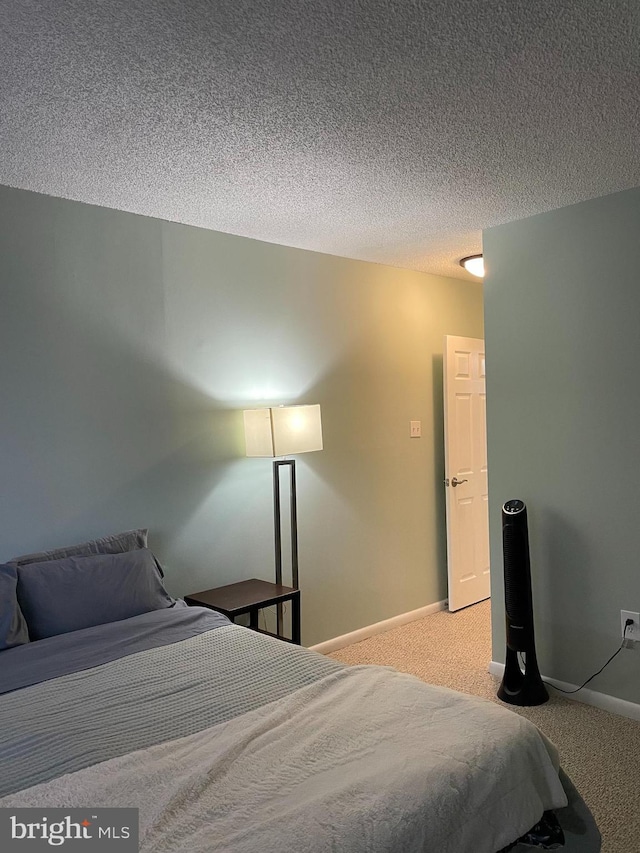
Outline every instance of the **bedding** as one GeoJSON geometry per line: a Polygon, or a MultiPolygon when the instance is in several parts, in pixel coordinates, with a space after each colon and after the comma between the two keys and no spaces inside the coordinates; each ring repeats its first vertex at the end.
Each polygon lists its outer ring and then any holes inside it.
{"type": "Polygon", "coordinates": [[[81,543],[55,549],[27,554],[12,558],[9,563],[18,567],[34,563],[39,563],[47,561],[53,561],[68,557],[118,553],[125,552],[147,547],[148,541],[148,529],[141,528],[113,534],[81,543]]]}
{"type": "Polygon", "coordinates": [[[29,563],[18,568],[17,598],[26,620],[31,640],[40,640],[54,635],[72,632],[99,624],[116,622],[147,612],[171,606],[174,602],[163,586],[152,552],[145,547],[136,550],[119,553],[84,556],[68,556],[60,559],[29,563]]]}
{"type": "MultiPolygon", "coordinates": [[[[141,828],[142,847],[187,850],[196,853],[210,851],[212,828],[219,849],[230,852],[257,849],[273,851],[284,849],[326,851],[338,844],[351,853],[390,849],[395,843],[403,851],[423,849],[428,830],[429,848],[444,853],[471,849],[479,834],[486,836],[486,820],[501,825],[510,816],[519,835],[532,824],[531,811],[567,802],[544,742],[515,715],[506,726],[499,708],[469,701],[458,694],[438,691],[426,698],[421,683],[393,671],[354,667],[331,674],[268,705],[186,737],[152,746],[43,786],[19,797],[19,805],[124,806],[135,802],[144,816],[141,828]],[[427,828],[422,817],[425,802],[440,819],[427,828]],[[509,742],[504,751],[492,748],[497,731],[509,742]],[[398,728],[398,710],[402,710],[405,723],[398,728]],[[409,713],[418,702],[421,714],[409,713]],[[308,756],[312,755],[313,773],[309,773],[308,756]],[[380,797],[381,781],[389,794],[380,797]],[[219,803],[234,805],[220,810],[219,803]],[[176,801],[185,805],[176,811],[176,801]]],[[[503,828],[493,844],[511,840],[503,828]]]]}
{"type": "Polygon", "coordinates": [[[29,637],[25,620],[17,600],[17,572],[15,567],[10,565],[0,565],[0,651],[8,649],[29,642],[29,637]]]}
{"type": "Polygon", "coordinates": [[[2,655],[0,666],[0,695],[67,674],[82,671],[137,652],[173,643],[229,623],[225,616],[203,608],[189,608],[183,600],[177,600],[173,608],[150,612],[118,623],[116,631],[111,624],[93,626],[82,631],[57,636],[9,650],[2,655]]]}
{"type": "Polygon", "coordinates": [[[432,686],[384,667],[348,667],[315,653],[248,630],[200,608],[175,607],[2,651],[2,661],[12,657],[12,675],[1,681],[0,806],[132,806],[140,808],[141,851],[224,851],[230,853],[282,850],[409,853],[416,851],[495,853],[523,835],[547,809],[563,808],[568,798],[558,775],[556,751],[531,723],[496,704],[432,686]],[[33,674],[25,683],[15,674],[26,661],[33,674]],[[69,648],[78,648],[73,663],[62,663],[69,648]],[[49,665],[37,666],[37,646],[49,665]]]}

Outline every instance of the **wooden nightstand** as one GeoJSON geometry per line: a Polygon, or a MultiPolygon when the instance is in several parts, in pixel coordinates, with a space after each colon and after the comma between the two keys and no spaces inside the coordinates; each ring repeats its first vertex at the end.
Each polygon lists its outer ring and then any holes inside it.
{"type": "Polygon", "coordinates": [[[247,580],[185,596],[186,604],[206,607],[221,613],[233,621],[241,614],[249,614],[251,629],[300,645],[300,590],[285,586],[257,579],[247,580]],[[258,624],[258,614],[261,609],[286,602],[291,600],[292,606],[291,626],[292,638],[288,638],[277,634],[259,629],[258,624]]]}

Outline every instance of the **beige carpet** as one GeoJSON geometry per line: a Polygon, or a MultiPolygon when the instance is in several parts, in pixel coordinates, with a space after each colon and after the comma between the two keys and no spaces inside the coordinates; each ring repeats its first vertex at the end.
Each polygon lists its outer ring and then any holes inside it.
{"type": "MultiPolygon", "coordinates": [[[[593,813],[603,837],[602,853],[640,853],[640,723],[564,698],[549,687],[550,701],[544,705],[530,708],[509,707],[534,722],[558,747],[563,766],[593,813]]],[[[455,613],[440,612],[334,652],[331,657],[349,664],[368,664],[389,665],[427,681],[499,702],[495,694],[499,682],[486,671],[491,658],[490,611],[488,601],[455,613]]],[[[594,662],[594,671],[601,663],[594,662]]]]}

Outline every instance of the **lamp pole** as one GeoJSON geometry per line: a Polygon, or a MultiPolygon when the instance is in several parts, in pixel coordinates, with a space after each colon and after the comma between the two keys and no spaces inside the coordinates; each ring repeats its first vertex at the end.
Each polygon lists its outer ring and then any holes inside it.
{"type": "MultiPolygon", "coordinates": [[[[298,569],[297,504],[295,459],[288,460],[274,460],[273,464],[274,492],[274,534],[275,556],[275,579],[277,584],[282,585],[282,529],[280,467],[289,467],[290,493],[289,497],[290,513],[290,534],[292,585],[297,590],[299,582],[298,569]]],[[[283,613],[281,602],[277,606],[277,629],[280,634],[283,613]]]]}

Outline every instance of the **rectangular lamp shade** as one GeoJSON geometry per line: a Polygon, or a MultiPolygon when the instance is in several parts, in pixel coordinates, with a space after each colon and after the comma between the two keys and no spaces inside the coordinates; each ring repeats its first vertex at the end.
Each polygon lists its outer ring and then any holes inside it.
{"type": "Polygon", "coordinates": [[[278,457],[319,450],[323,450],[320,404],[244,410],[244,419],[246,450],[246,455],[252,457],[278,457]]]}

